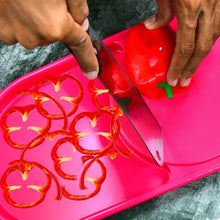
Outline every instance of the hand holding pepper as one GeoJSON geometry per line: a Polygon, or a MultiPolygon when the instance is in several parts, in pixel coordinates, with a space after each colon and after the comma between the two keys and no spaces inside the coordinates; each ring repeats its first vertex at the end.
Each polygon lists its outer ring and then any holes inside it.
{"type": "Polygon", "coordinates": [[[87,30],[89,25],[87,17],[89,12],[87,2],[86,0],[30,0],[26,1],[22,0],[0,0],[0,40],[9,45],[12,45],[18,42],[26,48],[29,49],[33,49],[39,46],[48,45],[54,42],[61,41],[67,45],[73,52],[84,74],[89,78],[96,78],[98,71],[98,64],[93,49],[91,41],[88,35],[85,31],[87,30]]]}
{"type": "Polygon", "coordinates": [[[191,78],[194,73],[199,65],[206,56],[210,51],[213,45],[216,40],[220,35],[220,0],[157,0],[158,6],[158,11],[157,15],[152,17],[145,21],[145,26],[149,29],[156,29],[160,27],[164,26],[169,23],[172,19],[175,12],[176,14],[178,23],[176,45],[169,69],[167,75],[167,80],[170,85],[175,86],[180,81],[181,86],[187,86],[190,84],[191,78]]]}

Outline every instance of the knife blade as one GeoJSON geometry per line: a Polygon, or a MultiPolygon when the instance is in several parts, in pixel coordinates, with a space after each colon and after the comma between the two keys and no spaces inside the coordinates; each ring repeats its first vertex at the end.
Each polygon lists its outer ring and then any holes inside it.
{"type": "Polygon", "coordinates": [[[110,94],[120,107],[121,107],[131,124],[134,128],[137,134],[141,139],[153,158],[159,166],[163,166],[164,159],[163,148],[163,143],[161,127],[144,100],[129,78],[126,73],[117,61],[113,55],[98,35],[90,25],[88,32],[94,46],[94,51],[98,59],[100,68],[98,79],[99,79],[106,89],[108,89],[110,94]],[[111,74],[111,72],[105,73],[101,72],[102,64],[100,60],[99,53],[97,48],[104,50],[104,56],[109,56],[111,60],[115,63],[120,70],[126,80],[128,85],[130,85],[135,95],[135,99],[132,99],[132,108],[127,110],[126,111],[124,107],[117,97],[116,97],[111,89],[106,86],[107,82],[105,81],[110,78],[103,74],[111,74]]]}

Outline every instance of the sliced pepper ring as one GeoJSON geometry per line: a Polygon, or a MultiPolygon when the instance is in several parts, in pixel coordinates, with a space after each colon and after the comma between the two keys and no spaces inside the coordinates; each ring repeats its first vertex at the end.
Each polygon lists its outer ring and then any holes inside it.
{"type": "Polygon", "coordinates": [[[98,109],[106,111],[113,112],[116,110],[116,107],[104,106],[100,104],[98,100],[98,96],[109,92],[109,90],[107,89],[99,89],[94,86],[94,82],[95,82],[94,80],[90,80],[88,84],[88,88],[91,95],[91,99],[93,103],[98,109]]]}
{"type": "MultiPolygon", "coordinates": [[[[77,131],[76,129],[76,125],[80,119],[85,118],[85,117],[89,119],[92,127],[96,127],[99,117],[105,114],[110,115],[108,116],[112,117],[112,115],[110,112],[104,111],[97,111],[93,112],[83,112],[79,114],[75,117],[71,123],[70,128],[69,130],[72,135],[73,136],[76,149],[81,153],[91,155],[95,155],[101,153],[107,149],[110,149],[113,145],[110,132],[108,133],[102,132],[98,132],[97,135],[101,135],[105,137],[109,140],[109,144],[105,147],[101,149],[97,150],[93,150],[84,148],[79,144],[79,139],[85,136],[89,135],[89,133],[85,133],[77,131]]],[[[116,134],[118,132],[117,130],[116,134]]],[[[118,124],[118,121],[117,122],[118,124]]]]}
{"type": "Polygon", "coordinates": [[[63,130],[56,130],[58,131],[48,132],[44,134],[42,134],[34,138],[23,150],[20,157],[20,160],[24,160],[24,157],[28,150],[34,148],[32,147],[37,145],[36,144],[38,145],[44,142],[45,139],[48,138],[51,140],[54,140],[57,135],[64,135],[69,137],[70,136],[72,135],[67,131],[63,130]]]}
{"type": "Polygon", "coordinates": [[[73,151],[75,151],[74,142],[73,144],[73,139],[69,137],[66,137],[61,139],[56,143],[51,152],[51,157],[54,163],[54,168],[56,171],[62,178],[70,180],[75,180],[77,179],[77,175],[67,174],[61,169],[61,164],[67,161],[69,161],[73,159],[71,158],[65,158],[58,155],[57,152],[60,146],[65,143],[67,142],[71,144],[73,148],[73,151]]]}
{"type": "MultiPolygon", "coordinates": [[[[34,105],[28,105],[26,106],[19,106],[10,108],[3,116],[1,122],[1,127],[3,131],[5,141],[11,146],[17,149],[23,149],[28,145],[26,144],[18,144],[11,140],[10,134],[15,131],[17,131],[21,129],[21,127],[17,127],[9,126],[7,123],[7,119],[12,113],[17,112],[21,115],[23,122],[27,121],[28,119],[29,114],[32,110],[36,108],[36,106],[34,105]]],[[[51,119],[47,118],[46,117],[47,123],[45,127],[37,127],[31,126],[27,128],[33,130],[34,130],[40,134],[40,135],[44,134],[49,131],[49,130],[51,126],[51,119]]],[[[36,147],[39,144],[34,144],[36,145],[32,145],[30,148],[36,147]]],[[[39,143],[41,143],[40,141],[39,143]]]]}
{"type": "Polygon", "coordinates": [[[129,151],[121,148],[120,147],[118,143],[117,138],[118,134],[117,131],[120,131],[120,123],[114,123],[116,122],[118,117],[123,115],[123,112],[119,106],[116,111],[115,111],[111,120],[111,135],[113,143],[118,152],[123,156],[128,158],[129,157],[132,155],[132,152],[129,151]]]}
{"type": "Polygon", "coordinates": [[[63,75],[56,78],[54,77],[49,77],[46,79],[38,83],[35,88],[35,91],[39,92],[41,86],[44,84],[49,82],[52,83],[56,92],[60,91],[61,86],[63,81],[67,79],[69,79],[73,81],[78,87],[79,91],[79,94],[75,97],[71,97],[63,96],[59,98],[67,101],[73,105],[73,107],[70,111],[65,114],[68,116],[70,116],[74,114],[78,108],[78,104],[79,104],[83,97],[83,88],[81,84],[77,79],[70,75],[63,75]]]}
{"type": "Polygon", "coordinates": [[[6,170],[1,179],[1,186],[3,190],[4,196],[7,202],[11,205],[15,207],[22,208],[29,208],[37,205],[41,203],[45,198],[46,194],[49,189],[51,185],[51,176],[46,169],[37,163],[33,162],[21,161],[14,161],[10,163],[11,166],[6,170]],[[12,191],[17,190],[21,188],[21,186],[14,186],[9,184],[8,185],[6,180],[8,175],[13,172],[18,171],[19,171],[22,176],[23,181],[25,181],[28,177],[30,170],[34,168],[35,167],[37,167],[43,171],[46,176],[47,182],[44,186],[40,186],[30,185],[27,187],[33,189],[40,193],[40,198],[34,202],[28,203],[22,203],[14,201],[11,197],[10,194],[12,191]]]}
{"type": "Polygon", "coordinates": [[[82,161],[84,165],[87,161],[87,163],[84,168],[80,176],[80,189],[84,190],[88,188],[85,186],[85,180],[89,180],[92,181],[93,180],[95,184],[102,184],[104,181],[106,177],[106,170],[105,166],[103,169],[104,164],[98,159],[104,156],[108,156],[112,159],[113,159],[117,156],[119,152],[115,151],[110,151],[106,150],[96,156],[86,156],[82,157],[82,161]],[[96,162],[99,163],[100,166],[102,170],[102,176],[98,178],[90,178],[86,178],[86,174],[91,166],[96,162]]]}
{"type": "Polygon", "coordinates": [[[47,94],[42,92],[38,92],[29,90],[24,90],[17,93],[18,96],[22,95],[27,94],[31,95],[34,100],[35,100],[36,106],[36,107],[38,111],[43,117],[56,120],[63,119],[64,119],[64,124],[62,129],[64,129],[65,130],[68,126],[68,119],[65,111],[61,105],[52,97],[47,94]],[[56,105],[58,107],[62,114],[51,114],[46,111],[43,107],[42,104],[47,101],[50,101],[56,105]]]}
{"type": "Polygon", "coordinates": [[[90,182],[94,185],[95,185],[95,190],[92,192],[88,194],[82,195],[71,194],[66,190],[64,186],[62,186],[62,192],[63,196],[64,196],[69,199],[74,200],[85,200],[90,198],[96,195],[100,191],[102,183],[103,183],[106,177],[106,169],[102,161],[101,161],[97,158],[93,161],[87,166],[86,170],[84,169],[85,170],[82,178],[84,178],[85,174],[88,170],[89,167],[95,162],[100,166],[102,174],[101,175],[99,178],[93,178],[85,177],[85,181],[86,180],[90,182]]]}

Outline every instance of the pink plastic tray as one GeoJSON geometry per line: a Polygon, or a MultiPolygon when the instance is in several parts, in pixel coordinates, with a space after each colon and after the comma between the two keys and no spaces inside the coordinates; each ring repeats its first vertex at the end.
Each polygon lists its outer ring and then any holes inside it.
{"type": "MultiPolygon", "coordinates": [[[[64,220],[69,219],[99,219],[120,211],[193,181],[220,170],[220,112],[219,96],[220,92],[220,79],[218,59],[220,55],[220,41],[217,41],[212,51],[200,66],[196,74],[195,81],[192,87],[183,93],[175,95],[173,99],[152,100],[145,98],[145,100],[158,120],[162,127],[164,138],[164,155],[165,163],[164,167],[157,166],[150,158],[146,160],[142,150],[142,146],[135,137],[132,129],[125,129],[121,123],[122,135],[118,139],[121,148],[133,151],[132,157],[126,158],[119,154],[116,158],[104,157],[100,158],[101,163],[94,163],[89,172],[90,177],[96,178],[102,175],[100,169],[102,163],[106,170],[106,177],[99,192],[93,197],[86,200],[78,201],[71,200],[64,197],[60,200],[55,200],[57,189],[54,179],[53,180],[44,200],[37,206],[30,208],[16,208],[8,204],[4,198],[2,189],[0,189],[0,218],[10,220],[14,219],[25,220],[31,219],[35,220],[42,219],[64,220]],[[129,140],[124,137],[129,136],[129,132],[132,133],[129,140]]],[[[69,123],[79,112],[93,111],[97,110],[92,103],[88,89],[88,81],[81,73],[73,57],[69,56],[19,78],[0,93],[0,120],[11,109],[16,106],[24,106],[35,103],[29,95],[15,95],[22,90],[33,90],[37,83],[49,77],[57,78],[66,75],[74,76],[80,81],[84,88],[84,97],[80,103],[77,112],[68,118],[69,123]]],[[[59,182],[63,185],[73,194],[92,193],[94,185],[87,185],[89,189],[83,191],[79,189],[79,182],[66,180],[60,177],[54,169],[51,153],[53,146],[66,135],[59,135],[54,139],[48,139],[37,147],[29,150],[25,155],[25,160],[37,162],[51,171],[59,182]]],[[[23,185],[24,189],[15,192],[12,196],[18,202],[24,201],[29,202],[33,199],[39,199],[35,189],[25,189],[29,185],[44,185],[46,181],[45,175],[39,169],[29,173],[27,180],[23,182],[20,172],[14,172],[6,179],[10,185],[23,185]]],[[[101,123],[97,123],[97,127],[92,128],[89,122],[85,120],[76,128],[84,132],[92,132],[81,144],[85,146],[91,145],[91,149],[100,149],[107,144],[107,139],[95,134],[100,131],[109,132],[109,119],[104,117],[101,123]]],[[[32,110],[25,124],[25,129],[18,130],[11,134],[11,139],[20,143],[26,142],[36,136],[36,131],[27,128],[31,126],[42,127],[47,123],[45,118],[40,119],[37,111],[32,110]]],[[[73,150],[72,145],[66,143],[56,152],[63,157],[72,157],[73,159],[65,162],[61,169],[72,174],[77,174],[82,171],[81,154],[73,150]]],[[[9,166],[9,162],[19,159],[22,151],[9,146],[4,140],[2,129],[0,129],[1,146],[0,163],[0,178],[9,166]]],[[[59,93],[55,93],[53,85],[47,82],[39,89],[44,92],[58,99],[63,96],[70,97],[77,93],[77,87],[71,79],[63,80],[59,93]]],[[[105,40],[106,45],[115,44],[120,45],[122,53],[129,29],[105,40]]],[[[19,127],[21,122],[21,115],[17,111],[9,115],[6,122],[13,127],[19,127]]],[[[54,120],[50,131],[63,127],[63,120],[54,120]]],[[[61,103],[65,112],[70,111],[70,106],[62,98],[61,103]]],[[[112,51],[123,66],[122,54],[112,51]]],[[[99,99],[105,105],[109,105],[109,96],[99,99]]],[[[57,114],[61,111],[48,104],[47,108],[57,114]]],[[[95,83],[99,88],[100,84],[97,79],[95,83]]],[[[70,129],[66,126],[65,130],[70,129]]]]}

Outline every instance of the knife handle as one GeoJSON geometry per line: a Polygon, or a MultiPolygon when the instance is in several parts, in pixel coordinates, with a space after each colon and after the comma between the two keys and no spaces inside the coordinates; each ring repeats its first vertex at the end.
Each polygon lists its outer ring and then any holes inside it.
{"type": "Polygon", "coordinates": [[[101,64],[98,51],[97,47],[93,44],[94,54],[95,52],[96,57],[98,62],[99,68],[98,76],[101,74],[102,70],[101,64]]]}

